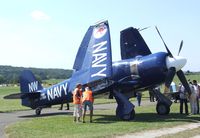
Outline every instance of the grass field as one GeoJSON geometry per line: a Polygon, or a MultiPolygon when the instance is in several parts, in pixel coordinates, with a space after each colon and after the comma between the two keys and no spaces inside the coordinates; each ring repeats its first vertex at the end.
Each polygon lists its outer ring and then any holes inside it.
{"type": "MultiPolygon", "coordinates": [[[[193,115],[187,116],[178,114],[179,108],[179,104],[173,104],[172,106],[170,115],[166,116],[160,116],[155,113],[155,106],[137,107],[135,108],[136,112],[136,118],[132,121],[121,121],[115,117],[115,110],[94,110],[94,123],[85,122],[85,124],[81,123],[73,123],[73,118],[71,114],[65,115],[59,115],[39,118],[35,118],[17,123],[10,126],[6,128],[6,133],[12,138],[19,138],[17,137],[23,138],[30,137],[28,138],[37,137],[45,138],[50,137],[70,137],[68,138],[75,137],[87,138],[94,137],[112,137],[118,135],[122,135],[128,133],[132,133],[146,130],[162,128],[167,127],[171,127],[182,124],[199,121],[200,119],[199,115],[193,115]]],[[[90,120],[87,117],[86,120],[90,120]]]]}

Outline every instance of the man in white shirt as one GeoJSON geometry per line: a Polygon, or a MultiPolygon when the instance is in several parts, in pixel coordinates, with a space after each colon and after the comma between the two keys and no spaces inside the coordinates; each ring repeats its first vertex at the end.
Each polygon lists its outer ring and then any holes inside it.
{"type": "Polygon", "coordinates": [[[189,85],[191,90],[191,94],[189,98],[190,103],[191,107],[191,114],[197,114],[197,94],[195,90],[195,86],[191,83],[193,82],[189,82],[189,85]]]}
{"type": "Polygon", "coordinates": [[[197,114],[199,114],[199,101],[200,91],[200,87],[195,79],[194,81],[193,79],[193,84],[195,93],[197,94],[197,99],[196,97],[197,103],[197,114]]]}

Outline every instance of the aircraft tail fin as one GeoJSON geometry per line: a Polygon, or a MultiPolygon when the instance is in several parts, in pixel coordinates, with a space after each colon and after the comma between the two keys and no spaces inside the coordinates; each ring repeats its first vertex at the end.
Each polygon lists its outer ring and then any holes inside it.
{"type": "Polygon", "coordinates": [[[20,76],[20,87],[21,95],[24,95],[20,97],[22,98],[22,105],[30,107],[31,106],[30,99],[38,98],[40,96],[40,92],[37,91],[44,89],[43,88],[41,84],[36,78],[33,73],[29,70],[26,70],[22,71],[22,72],[20,76]]]}

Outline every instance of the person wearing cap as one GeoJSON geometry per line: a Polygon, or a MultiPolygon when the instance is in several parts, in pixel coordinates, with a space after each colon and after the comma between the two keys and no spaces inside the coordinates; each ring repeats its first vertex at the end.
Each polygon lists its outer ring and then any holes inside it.
{"type": "Polygon", "coordinates": [[[91,90],[88,85],[85,87],[85,91],[83,93],[83,97],[82,102],[84,111],[83,114],[83,123],[85,123],[85,118],[87,107],[89,108],[90,112],[90,122],[92,122],[93,110],[93,104],[94,100],[92,91],[91,90]]]}
{"type": "Polygon", "coordinates": [[[80,119],[82,115],[82,109],[81,105],[82,95],[82,86],[79,82],[79,84],[77,84],[75,90],[73,92],[73,98],[74,110],[73,114],[74,118],[74,122],[78,122],[76,121],[80,122],[80,119]]]}

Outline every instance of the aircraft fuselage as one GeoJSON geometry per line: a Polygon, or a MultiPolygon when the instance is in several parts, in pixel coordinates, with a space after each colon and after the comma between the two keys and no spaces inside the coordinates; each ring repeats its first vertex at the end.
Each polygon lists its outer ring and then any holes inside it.
{"type": "MultiPolygon", "coordinates": [[[[163,52],[159,52],[159,53],[152,54],[145,56],[138,56],[134,58],[113,62],[112,67],[112,78],[117,85],[121,89],[128,90],[132,90],[136,91],[143,90],[153,87],[160,84],[164,82],[167,70],[165,62],[167,54],[167,53],[163,52]]],[[[56,104],[60,104],[64,102],[71,102],[72,100],[72,91],[69,91],[69,86],[71,82],[72,81],[76,81],[74,80],[69,79],[57,84],[52,86],[48,88],[43,89],[39,99],[35,100],[33,105],[32,108],[35,108],[39,106],[52,105],[56,104]]]]}

